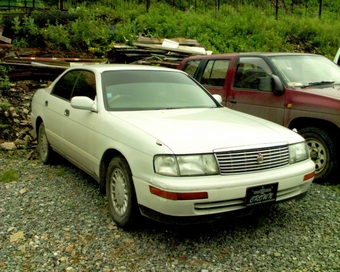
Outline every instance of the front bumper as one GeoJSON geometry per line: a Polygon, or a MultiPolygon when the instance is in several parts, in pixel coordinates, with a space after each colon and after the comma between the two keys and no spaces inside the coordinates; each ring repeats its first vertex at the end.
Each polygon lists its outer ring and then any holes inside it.
{"type": "MultiPolygon", "coordinates": [[[[241,217],[252,215],[255,209],[256,211],[260,206],[254,206],[238,210],[233,211],[214,214],[203,215],[195,216],[174,216],[163,214],[142,205],[140,205],[139,209],[142,215],[149,218],[159,222],[167,224],[180,225],[187,225],[205,223],[209,223],[241,217]]],[[[270,204],[265,204],[261,205],[261,207],[273,205],[292,200],[292,199],[299,200],[305,197],[309,192],[305,192],[297,196],[286,199],[282,201],[277,201],[270,204]]]]}
{"type": "Polygon", "coordinates": [[[275,183],[278,183],[278,187],[276,201],[269,204],[274,204],[293,199],[305,196],[313,180],[312,177],[304,181],[306,175],[314,172],[315,166],[311,160],[307,160],[293,165],[272,170],[255,173],[247,174],[220,176],[188,177],[165,177],[157,175],[150,182],[134,177],[134,183],[136,191],[138,203],[142,214],[153,219],[164,222],[181,222],[189,221],[189,223],[206,221],[207,222],[220,218],[240,216],[248,214],[254,209],[267,204],[261,204],[249,207],[246,204],[246,194],[247,188],[275,183]],[[151,193],[150,186],[158,188],[165,191],[181,193],[196,192],[207,192],[208,199],[173,200],[164,198],[151,193]]]}

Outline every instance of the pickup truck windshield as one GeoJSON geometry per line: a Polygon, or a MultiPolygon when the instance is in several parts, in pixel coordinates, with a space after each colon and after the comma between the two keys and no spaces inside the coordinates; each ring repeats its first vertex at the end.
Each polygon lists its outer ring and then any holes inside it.
{"type": "Polygon", "coordinates": [[[330,60],[322,56],[314,55],[286,55],[284,56],[276,56],[270,57],[273,63],[276,67],[279,72],[282,76],[286,84],[291,87],[299,87],[322,86],[333,84],[340,84],[340,67],[338,66],[330,60]]]}

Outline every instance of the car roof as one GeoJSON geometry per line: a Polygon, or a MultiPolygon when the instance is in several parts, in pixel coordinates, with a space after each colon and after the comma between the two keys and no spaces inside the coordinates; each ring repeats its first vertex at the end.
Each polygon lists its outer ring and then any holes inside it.
{"type": "Polygon", "coordinates": [[[189,57],[188,59],[206,59],[233,58],[239,56],[284,56],[301,55],[320,56],[322,55],[318,55],[309,53],[298,53],[292,52],[294,53],[288,52],[245,52],[243,53],[224,53],[220,54],[204,55],[198,55],[189,57]]]}
{"type": "Polygon", "coordinates": [[[154,66],[148,65],[127,64],[126,64],[86,64],[86,65],[69,68],[69,70],[80,69],[84,69],[94,71],[101,73],[107,71],[135,70],[146,71],[152,71],[150,70],[157,71],[166,71],[179,72],[179,70],[165,67],[154,66]]]}

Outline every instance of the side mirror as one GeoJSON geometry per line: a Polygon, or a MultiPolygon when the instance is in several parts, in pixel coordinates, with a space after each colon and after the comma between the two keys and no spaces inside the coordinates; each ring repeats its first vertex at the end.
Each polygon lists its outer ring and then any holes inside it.
{"type": "Polygon", "coordinates": [[[76,96],[71,99],[71,106],[76,109],[87,110],[97,112],[97,103],[88,97],[84,96],[76,96]]]}
{"type": "Polygon", "coordinates": [[[274,89],[273,91],[275,95],[279,96],[284,94],[284,87],[279,77],[275,75],[272,75],[272,76],[274,83],[274,89]]]}
{"type": "Polygon", "coordinates": [[[222,103],[222,99],[221,95],[215,94],[213,94],[213,98],[220,104],[222,103]]]}
{"type": "Polygon", "coordinates": [[[268,92],[272,92],[276,95],[278,96],[283,94],[284,92],[284,88],[282,83],[278,76],[274,75],[270,76],[272,77],[259,77],[258,80],[258,90],[268,92]]]}

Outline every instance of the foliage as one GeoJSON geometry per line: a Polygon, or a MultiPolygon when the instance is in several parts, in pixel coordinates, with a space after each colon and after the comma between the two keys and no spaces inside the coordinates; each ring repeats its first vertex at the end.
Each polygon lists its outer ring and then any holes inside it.
{"type": "Polygon", "coordinates": [[[0,107],[1,111],[5,112],[6,111],[10,108],[11,104],[9,103],[7,99],[4,99],[0,100],[0,107]]]}
{"type": "Polygon", "coordinates": [[[8,90],[10,87],[10,83],[8,75],[9,69],[7,67],[3,66],[0,65],[0,90],[8,90]]]}
{"type": "Polygon", "coordinates": [[[328,188],[333,191],[334,191],[338,194],[340,195],[340,184],[336,184],[338,185],[329,185],[328,188]]]}
{"type": "Polygon", "coordinates": [[[19,177],[18,172],[18,171],[14,169],[10,169],[5,171],[0,175],[0,183],[7,183],[17,181],[19,177]]]}
{"type": "Polygon", "coordinates": [[[278,20],[271,4],[260,0],[256,1],[219,1],[220,5],[218,11],[216,7],[217,1],[176,1],[158,1],[146,10],[145,1],[122,0],[118,1],[102,0],[83,3],[75,2],[78,6],[69,8],[67,12],[63,12],[52,9],[46,12],[33,11],[30,15],[18,15],[11,11],[2,14],[1,21],[12,38],[14,47],[36,47],[74,51],[90,51],[100,57],[107,56],[116,43],[132,44],[140,35],[156,38],[166,38],[183,37],[196,40],[205,47],[215,53],[260,51],[307,52],[322,54],[330,58],[334,56],[339,44],[340,21],[338,19],[338,10],[333,6],[323,12],[322,19],[318,18],[318,1],[285,1],[285,6],[281,7],[278,20]],[[294,7],[294,13],[290,10],[294,7]]]}

